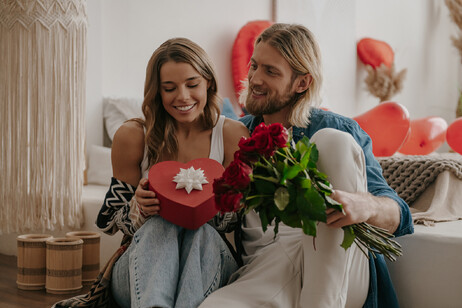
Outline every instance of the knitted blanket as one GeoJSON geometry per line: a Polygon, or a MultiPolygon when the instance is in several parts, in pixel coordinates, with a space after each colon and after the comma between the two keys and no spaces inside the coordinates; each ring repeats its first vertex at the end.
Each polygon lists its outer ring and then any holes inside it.
{"type": "Polygon", "coordinates": [[[411,206],[414,222],[419,223],[430,224],[437,221],[444,221],[462,219],[462,206],[458,205],[459,196],[462,197],[462,156],[456,153],[446,153],[442,154],[434,154],[422,156],[399,156],[385,157],[377,158],[383,169],[383,174],[388,184],[397,192],[399,196],[411,206]]]}

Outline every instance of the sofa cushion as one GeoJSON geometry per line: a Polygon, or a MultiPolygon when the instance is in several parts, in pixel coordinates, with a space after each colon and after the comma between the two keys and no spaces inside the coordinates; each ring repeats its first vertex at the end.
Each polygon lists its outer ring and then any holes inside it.
{"type": "Polygon", "coordinates": [[[111,142],[112,141],[115,133],[120,126],[127,120],[134,118],[144,118],[141,108],[142,103],[142,99],[128,98],[115,98],[105,97],[103,100],[103,115],[105,130],[111,142]]]}
{"type": "Polygon", "coordinates": [[[111,180],[112,175],[111,152],[111,148],[96,145],[92,145],[89,150],[88,157],[87,182],[88,184],[105,185],[109,185],[111,180]]]}

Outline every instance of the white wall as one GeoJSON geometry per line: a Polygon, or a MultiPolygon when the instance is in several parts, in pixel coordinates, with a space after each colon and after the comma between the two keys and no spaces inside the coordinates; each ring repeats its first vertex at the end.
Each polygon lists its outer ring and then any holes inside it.
{"type": "Polygon", "coordinates": [[[102,5],[101,1],[90,1],[87,1],[88,28],[87,35],[87,80],[86,87],[87,91],[86,116],[86,148],[89,149],[92,144],[101,145],[103,138],[102,105],[102,60],[103,52],[101,39],[102,33],[102,22],[101,17],[102,13],[101,9],[102,5]]]}
{"type": "MultiPolygon", "coordinates": [[[[302,23],[311,29],[317,37],[323,54],[325,81],[323,92],[325,105],[335,111],[348,116],[355,116],[377,105],[378,100],[366,90],[364,80],[366,73],[356,54],[356,42],[365,36],[387,41],[395,51],[395,63],[397,70],[408,69],[402,92],[391,99],[406,106],[413,119],[432,115],[444,117],[449,124],[454,119],[459,83],[460,57],[450,41],[450,36],[455,34],[456,28],[449,19],[449,11],[442,0],[349,0],[277,0],[277,21],[302,23]]],[[[246,22],[260,19],[271,20],[272,0],[237,0],[233,1],[215,0],[172,0],[168,1],[152,0],[88,0],[89,25],[88,34],[88,47],[87,144],[102,144],[101,98],[105,96],[142,98],[146,64],[155,48],[168,38],[179,36],[185,36],[199,43],[209,54],[216,65],[219,81],[219,90],[222,97],[228,97],[235,101],[231,71],[231,48],[238,31],[246,22]]]]}
{"type": "Polygon", "coordinates": [[[356,115],[355,105],[356,57],[355,10],[355,1],[330,0],[315,1],[297,0],[279,0],[278,4],[277,21],[288,23],[299,23],[304,25],[312,31],[317,39],[321,49],[324,75],[323,96],[322,94],[323,101],[322,105],[338,113],[349,116],[356,115]]]}
{"type": "MultiPolygon", "coordinates": [[[[450,40],[450,36],[456,34],[456,27],[449,18],[449,11],[442,0],[409,0],[405,1],[395,0],[380,1],[356,0],[357,6],[357,25],[356,30],[358,38],[369,36],[388,42],[395,51],[395,64],[397,69],[407,68],[407,75],[402,92],[396,95],[393,99],[409,108],[411,118],[418,118],[433,115],[442,117],[451,122],[455,117],[455,112],[458,95],[459,82],[460,56],[450,40]]],[[[362,89],[357,95],[363,110],[371,106],[371,98],[366,96],[366,91],[362,89]]],[[[361,77],[366,75],[361,73],[361,77]]]]}
{"type": "Polygon", "coordinates": [[[235,36],[240,28],[249,20],[270,18],[269,0],[254,0],[250,2],[245,0],[231,1],[196,0],[192,1],[184,0],[157,1],[145,0],[127,1],[123,0],[104,0],[103,5],[103,35],[102,39],[104,48],[103,67],[103,95],[142,97],[146,65],[154,50],[167,39],[178,36],[190,38],[204,48],[217,66],[218,79],[221,95],[228,96],[232,94],[232,86],[230,70],[231,66],[231,49],[235,36]]]}

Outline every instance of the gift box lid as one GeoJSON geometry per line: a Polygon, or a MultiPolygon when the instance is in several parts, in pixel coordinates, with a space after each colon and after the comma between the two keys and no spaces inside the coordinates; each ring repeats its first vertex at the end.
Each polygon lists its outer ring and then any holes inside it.
{"type": "Polygon", "coordinates": [[[150,190],[156,192],[158,198],[160,202],[160,210],[159,215],[170,222],[188,229],[197,229],[216,215],[218,211],[215,205],[213,189],[213,183],[214,179],[221,177],[224,170],[223,166],[215,160],[207,158],[199,158],[186,163],[182,163],[174,161],[166,161],[155,164],[150,169],[148,177],[150,190]]]}

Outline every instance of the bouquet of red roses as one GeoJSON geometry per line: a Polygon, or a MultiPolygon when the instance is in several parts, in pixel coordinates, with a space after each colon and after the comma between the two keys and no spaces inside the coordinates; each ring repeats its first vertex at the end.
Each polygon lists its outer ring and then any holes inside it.
{"type": "MultiPolygon", "coordinates": [[[[333,208],[339,211],[343,211],[342,205],[330,197],[332,193],[332,187],[325,175],[317,169],[318,152],[315,144],[306,137],[294,144],[283,126],[278,123],[267,126],[262,122],[254,131],[250,138],[242,138],[239,143],[239,149],[235,154],[234,159],[225,170],[221,178],[215,180],[213,184],[216,204],[220,212],[238,212],[243,215],[254,209],[259,215],[263,230],[267,231],[267,226],[274,221],[275,225],[274,231],[276,236],[280,222],[292,227],[302,228],[304,233],[316,237],[317,222],[327,222],[326,209],[333,208]]],[[[375,258],[377,251],[393,261],[402,254],[400,245],[390,238],[394,237],[384,229],[364,223],[360,223],[344,227],[344,238],[341,246],[347,250],[355,240],[368,249],[375,258]]],[[[367,255],[362,246],[358,246],[367,255]]]]}

